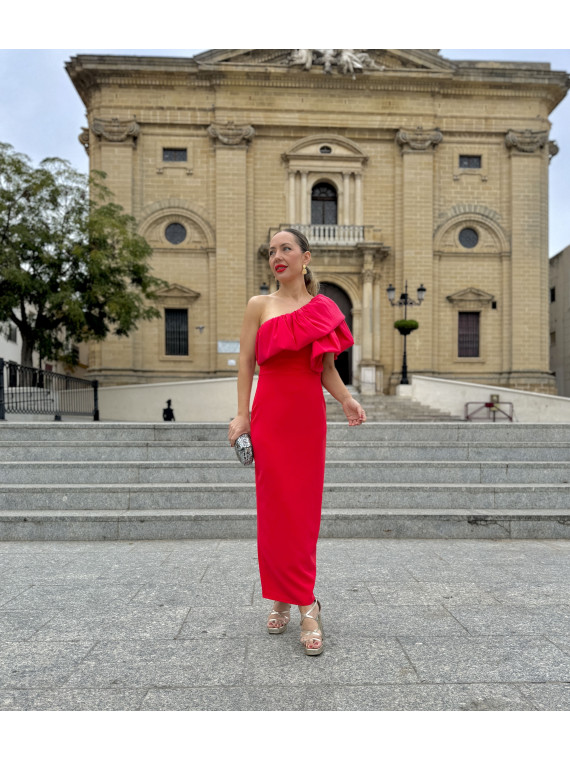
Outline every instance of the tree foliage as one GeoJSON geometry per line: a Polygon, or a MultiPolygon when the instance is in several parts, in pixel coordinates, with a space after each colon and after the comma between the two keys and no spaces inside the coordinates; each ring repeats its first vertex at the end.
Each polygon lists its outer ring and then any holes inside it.
{"type": "Polygon", "coordinates": [[[135,220],[112,200],[112,194],[103,184],[104,174],[92,172],[89,178],[73,169],[69,162],[56,158],[44,159],[37,168],[32,166],[28,157],[18,153],[9,145],[0,143],[0,322],[14,321],[22,337],[22,364],[31,366],[34,349],[45,359],[61,359],[73,363],[72,343],[89,340],[101,341],[111,333],[126,336],[134,329],[139,321],[157,318],[161,315],[153,304],[157,289],[168,284],[152,275],[150,261],[152,250],[143,237],[137,234],[135,220]]]}

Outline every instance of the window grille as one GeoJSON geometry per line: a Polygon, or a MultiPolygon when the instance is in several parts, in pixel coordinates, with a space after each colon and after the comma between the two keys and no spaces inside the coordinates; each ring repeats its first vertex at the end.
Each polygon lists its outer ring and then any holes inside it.
{"type": "Polygon", "coordinates": [[[335,188],[330,183],[322,182],[314,185],[312,189],[311,198],[311,224],[326,224],[337,225],[337,193],[335,188]]]}
{"type": "Polygon", "coordinates": [[[188,309],[165,309],[165,355],[188,356],[188,309]]]}
{"type": "Polygon", "coordinates": [[[163,162],[187,162],[187,149],[169,148],[163,148],[163,162]]]}
{"type": "Polygon", "coordinates": [[[459,155],[459,167],[463,169],[481,169],[481,155],[459,155]]]}
{"type": "Polygon", "coordinates": [[[480,329],[480,312],[459,312],[458,317],[458,357],[479,357],[480,329]]]}

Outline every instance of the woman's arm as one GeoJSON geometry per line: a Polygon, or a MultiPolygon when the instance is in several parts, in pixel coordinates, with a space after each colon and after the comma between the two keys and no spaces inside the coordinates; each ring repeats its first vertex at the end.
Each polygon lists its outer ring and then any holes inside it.
{"type": "Polygon", "coordinates": [[[238,407],[236,416],[229,425],[228,438],[233,447],[236,439],[242,434],[250,431],[250,414],[249,407],[254,373],[256,364],[255,349],[255,342],[261,314],[260,296],[254,296],[248,303],[245,313],[240,338],[240,351],[237,390],[238,394],[238,407]]]}
{"type": "Polygon", "coordinates": [[[322,386],[341,404],[350,426],[360,425],[361,423],[366,421],[366,415],[363,408],[351,395],[344,384],[334,364],[334,354],[330,353],[323,354],[322,386]]]}

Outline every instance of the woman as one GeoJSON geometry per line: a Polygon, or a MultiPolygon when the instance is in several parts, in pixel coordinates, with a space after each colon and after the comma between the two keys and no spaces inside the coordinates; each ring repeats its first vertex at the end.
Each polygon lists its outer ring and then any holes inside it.
{"type": "Polygon", "coordinates": [[[358,425],[366,420],[365,411],[347,390],[334,365],[334,358],[352,344],[353,340],[342,313],[332,300],[318,293],[318,284],[308,268],[311,256],[307,239],[298,231],[290,229],[277,233],[269,243],[269,265],[280,287],[275,293],[251,297],[246,308],[240,340],[240,363],[238,375],[238,413],[230,423],[228,437],[232,446],[240,435],[251,431],[256,475],[258,556],[263,597],[275,600],[266,626],[270,634],[284,633],[289,622],[291,604],[297,604],[301,613],[301,642],[307,655],[320,655],[324,646],[319,602],[313,595],[316,572],[316,547],[320,523],[326,449],[326,408],[321,384],[341,403],[350,426],[358,425]],[[261,367],[250,419],[249,403],[256,361],[261,367]]]}

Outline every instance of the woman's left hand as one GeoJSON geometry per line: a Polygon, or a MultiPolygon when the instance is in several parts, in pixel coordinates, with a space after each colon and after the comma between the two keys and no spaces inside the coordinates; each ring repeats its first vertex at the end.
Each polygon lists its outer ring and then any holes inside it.
{"type": "Polygon", "coordinates": [[[359,425],[366,421],[366,414],[362,406],[353,398],[351,397],[342,404],[343,410],[348,420],[349,426],[354,426],[359,425]]]}

